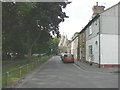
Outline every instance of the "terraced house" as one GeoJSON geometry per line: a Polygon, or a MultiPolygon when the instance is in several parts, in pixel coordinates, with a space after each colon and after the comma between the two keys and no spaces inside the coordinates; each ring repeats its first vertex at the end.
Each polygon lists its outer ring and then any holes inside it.
{"type": "Polygon", "coordinates": [[[80,37],[79,41],[80,39],[79,48],[80,48],[79,51],[81,53],[77,53],[80,54],[79,57],[80,59],[79,60],[85,61],[86,59],[86,32],[84,28],[80,33],[79,37],[80,37]]]}
{"type": "Polygon", "coordinates": [[[118,33],[119,29],[118,28],[118,23],[119,25],[118,19],[120,19],[120,15],[119,11],[120,3],[117,4],[107,9],[93,17],[93,19],[87,24],[85,28],[86,28],[86,60],[89,61],[99,64],[99,67],[104,67],[119,66],[118,57],[118,38],[120,33],[118,33]]]}
{"type": "Polygon", "coordinates": [[[109,67],[120,66],[120,63],[118,62],[118,58],[120,58],[119,54],[118,53],[118,37],[120,40],[120,27],[119,23],[120,19],[120,2],[113,6],[105,10],[103,9],[106,7],[102,6],[98,6],[98,1],[94,7],[93,5],[93,13],[92,18],[88,23],[79,33],[78,44],[75,46],[79,46],[76,48],[79,48],[77,52],[77,56],[80,56],[76,59],[85,61],[90,62],[92,62],[98,64],[99,67],[109,67]]]}
{"type": "Polygon", "coordinates": [[[78,58],[78,52],[77,54],[78,50],[78,34],[80,33],[77,32],[73,35],[71,43],[68,44],[71,44],[71,54],[73,54],[76,61],[78,58]]]}

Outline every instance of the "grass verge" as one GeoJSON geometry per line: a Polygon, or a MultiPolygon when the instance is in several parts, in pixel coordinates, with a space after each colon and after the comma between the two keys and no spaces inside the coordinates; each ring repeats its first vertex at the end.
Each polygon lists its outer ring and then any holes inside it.
{"type": "Polygon", "coordinates": [[[7,61],[9,62],[5,61],[5,63],[3,60],[3,68],[2,72],[3,70],[2,77],[2,86],[3,88],[8,86],[11,85],[17,81],[26,74],[33,70],[38,66],[42,64],[48,60],[51,56],[45,56],[41,57],[33,58],[33,59],[29,61],[26,59],[18,60],[14,61],[16,60],[12,61],[7,61]]]}

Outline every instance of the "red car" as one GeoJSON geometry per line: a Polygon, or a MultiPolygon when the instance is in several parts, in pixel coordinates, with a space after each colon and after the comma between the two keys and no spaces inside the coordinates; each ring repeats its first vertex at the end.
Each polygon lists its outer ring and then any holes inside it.
{"type": "Polygon", "coordinates": [[[63,62],[65,63],[69,62],[70,63],[74,63],[74,56],[71,54],[65,54],[63,58],[63,62]]]}

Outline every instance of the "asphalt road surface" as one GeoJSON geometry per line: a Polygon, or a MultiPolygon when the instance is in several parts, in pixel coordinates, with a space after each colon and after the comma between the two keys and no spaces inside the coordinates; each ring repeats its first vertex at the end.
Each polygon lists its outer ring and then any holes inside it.
{"type": "Polygon", "coordinates": [[[19,88],[118,88],[118,76],[117,74],[105,73],[92,72],[86,71],[72,63],[63,63],[60,58],[59,56],[55,56],[53,57],[43,65],[38,68],[27,76],[23,81],[23,82],[17,85],[16,87],[19,88]]]}

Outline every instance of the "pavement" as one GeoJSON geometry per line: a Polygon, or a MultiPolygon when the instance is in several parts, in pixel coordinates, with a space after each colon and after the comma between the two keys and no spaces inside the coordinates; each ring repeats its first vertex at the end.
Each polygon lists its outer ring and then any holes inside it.
{"type": "Polygon", "coordinates": [[[116,73],[117,71],[117,74],[119,70],[120,73],[120,68],[118,69],[118,67],[114,67],[104,68],[103,67],[99,68],[98,65],[99,64],[94,64],[90,65],[89,63],[81,61],[75,60],[75,65],[79,66],[80,68],[86,71],[98,72],[103,73],[116,73]]]}

